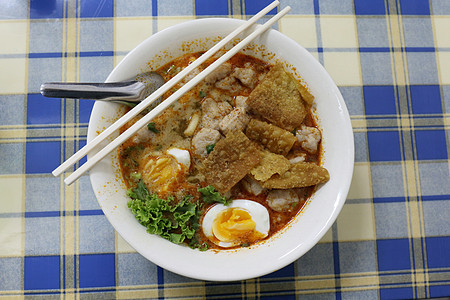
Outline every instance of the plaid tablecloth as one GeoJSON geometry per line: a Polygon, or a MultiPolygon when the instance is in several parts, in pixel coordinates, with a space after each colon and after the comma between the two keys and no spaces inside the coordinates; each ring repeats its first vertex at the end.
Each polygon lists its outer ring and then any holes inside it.
{"type": "Polygon", "coordinates": [[[450,296],[450,178],[449,174],[450,112],[450,0],[282,0],[281,8],[290,5],[293,11],[278,23],[277,28],[307,48],[325,67],[339,86],[351,114],[356,150],[354,178],[347,201],[338,219],[320,243],[296,262],[270,275],[241,282],[220,283],[197,281],[168,272],[145,259],[131,248],[114,230],[102,213],[86,175],[72,186],[65,186],[61,178],[54,178],[50,172],[84,144],[92,102],[66,99],[44,99],[39,93],[40,84],[49,81],[103,81],[125,54],[148,36],[173,24],[197,18],[216,16],[246,19],[271,1],[267,0],[101,0],[0,0],[0,298],[120,298],[246,298],[376,299],[406,299],[450,296]]]}

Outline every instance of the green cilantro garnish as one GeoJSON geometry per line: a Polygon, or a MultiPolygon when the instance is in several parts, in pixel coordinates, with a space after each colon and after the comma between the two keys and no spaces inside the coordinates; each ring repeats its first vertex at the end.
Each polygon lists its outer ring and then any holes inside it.
{"type": "Polygon", "coordinates": [[[141,178],[141,174],[136,172],[134,172],[130,174],[130,179],[131,179],[136,182],[138,182],[141,178]]]}
{"type": "Polygon", "coordinates": [[[131,161],[134,167],[138,167],[139,165],[138,161],[134,160],[136,159],[131,159],[131,161]]]}
{"type": "Polygon", "coordinates": [[[207,145],[206,148],[207,154],[208,154],[213,151],[214,148],[216,144],[215,143],[213,144],[207,145]]]}
{"type": "Polygon", "coordinates": [[[225,204],[223,205],[228,205],[231,201],[231,200],[224,197],[218,192],[215,189],[212,185],[203,188],[199,188],[198,191],[202,194],[202,198],[205,203],[210,204],[215,202],[225,204]]]}
{"type": "Polygon", "coordinates": [[[159,133],[159,131],[156,127],[156,124],[153,122],[149,123],[147,126],[148,130],[149,130],[155,133],[159,133]]]}
{"type": "Polygon", "coordinates": [[[172,65],[163,72],[166,74],[173,74],[175,71],[175,65],[172,65]]]}
{"type": "Polygon", "coordinates": [[[205,92],[201,90],[200,92],[199,90],[199,94],[200,98],[202,98],[206,97],[206,93],[205,92]]]}

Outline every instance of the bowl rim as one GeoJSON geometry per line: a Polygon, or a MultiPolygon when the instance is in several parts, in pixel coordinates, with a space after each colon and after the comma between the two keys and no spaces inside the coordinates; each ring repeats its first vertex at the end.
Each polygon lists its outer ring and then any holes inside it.
{"type": "MultiPolygon", "coordinates": [[[[135,235],[130,236],[126,229],[121,225],[109,208],[109,204],[97,192],[99,186],[105,182],[102,177],[106,176],[102,164],[95,166],[90,173],[90,179],[98,201],[106,217],[116,230],[136,251],[155,264],[174,273],[201,280],[225,281],[242,280],[262,276],[282,268],[298,259],[313,247],[326,233],[335,221],[345,202],[350,185],[353,172],[354,148],[353,133],[349,114],[342,96],[334,82],[321,64],[304,48],[292,39],[273,29],[270,29],[261,36],[262,41],[281,39],[291,47],[295,47],[299,54],[305,57],[320,75],[330,89],[329,96],[333,98],[335,106],[339,111],[340,124],[345,130],[339,139],[347,142],[349,147],[343,160],[347,163],[346,168],[341,175],[344,179],[336,192],[336,197],[330,214],[321,227],[316,230],[313,237],[307,241],[303,241],[299,244],[291,243],[283,255],[275,257],[266,257],[277,262],[268,266],[261,264],[256,268],[248,268],[232,274],[210,271],[204,267],[194,268],[187,262],[183,262],[177,259],[180,265],[176,266],[160,254],[149,253],[144,244],[137,242],[135,235]]],[[[129,78],[128,73],[140,70],[133,71],[127,66],[135,64],[138,57],[145,55],[145,51],[154,43],[167,39],[167,36],[175,36],[180,33],[195,29],[199,30],[208,26],[229,27],[229,31],[242,24],[243,20],[223,18],[208,18],[189,21],[172,26],[150,36],[127,54],[117,65],[107,78],[106,82],[129,78]],[[128,70],[122,73],[123,69],[128,70]]],[[[115,104],[95,102],[88,128],[88,142],[96,136],[95,119],[104,109],[118,109],[115,104]]],[[[217,258],[219,262],[225,263],[232,253],[242,253],[242,259],[251,259],[251,251],[262,248],[258,245],[254,248],[242,249],[238,251],[221,251],[213,256],[208,251],[204,253],[208,260],[217,258]],[[227,253],[223,258],[221,253],[227,253]]],[[[152,236],[151,241],[152,247],[164,247],[170,248],[170,254],[181,252],[173,251],[172,246],[167,245],[168,241],[157,241],[152,236]]],[[[199,251],[184,247],[192,257],[192,251],[199,251]]],[[[311,198],[316,198],[317,194],[321,192],[320,188],[311,198]]],[[[137,229],[141,231],[139,234],[142,238],[142,229],[137,229]]]]}

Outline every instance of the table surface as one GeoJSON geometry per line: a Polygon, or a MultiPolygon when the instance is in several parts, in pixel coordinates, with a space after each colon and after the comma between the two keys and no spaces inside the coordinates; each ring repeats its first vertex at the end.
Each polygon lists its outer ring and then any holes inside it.
{"type": "Polygon", "coordinates": [[[65,186],[61,178],[52,177],[51,171],[85,143],[92,102],[84,100],[44,99],[39,92],[40,83],[52,81],[103,81],[125,54],[148,36],[174,24],[194,19],[215,16],[246,19],[271,1],[259,0],[159,0],[105,0],[101,1],[85,0],[0,0],[0,298],[135,298],[266,298],[365,299],[428,298],[450,296],[450,178],[449,174],[450,102],[450,0],[281,0],[281,8],[290,5],[293,9],[275,27],[308,49],[324,66],[340,88],[351,116],[355,142],[355,164],[353,180],[346,204],[336,222],[320,242],[303,257],[277,272],[256,279],[226,283],[197,281],[171,273],[153,264],[134,251],[114,230],[101,211],[86,175],[72,186],[65,186]]]}

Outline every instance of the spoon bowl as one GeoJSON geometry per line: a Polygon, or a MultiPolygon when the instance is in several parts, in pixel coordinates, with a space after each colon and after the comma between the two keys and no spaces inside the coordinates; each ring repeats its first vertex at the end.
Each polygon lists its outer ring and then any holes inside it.
{"type": "Polygon", "coordinates": [[[78,83],[52,82],[41,84],[40,91],[43,96],[53,98],[63,98],[86,99],[115,102],[130,106],[134,106],[154,92],[165,83],[165,80],[158,74],[154,72],[147,72],[135,76],[135,77],[129,80],[117,82],[99,83],[78,83]]]}

